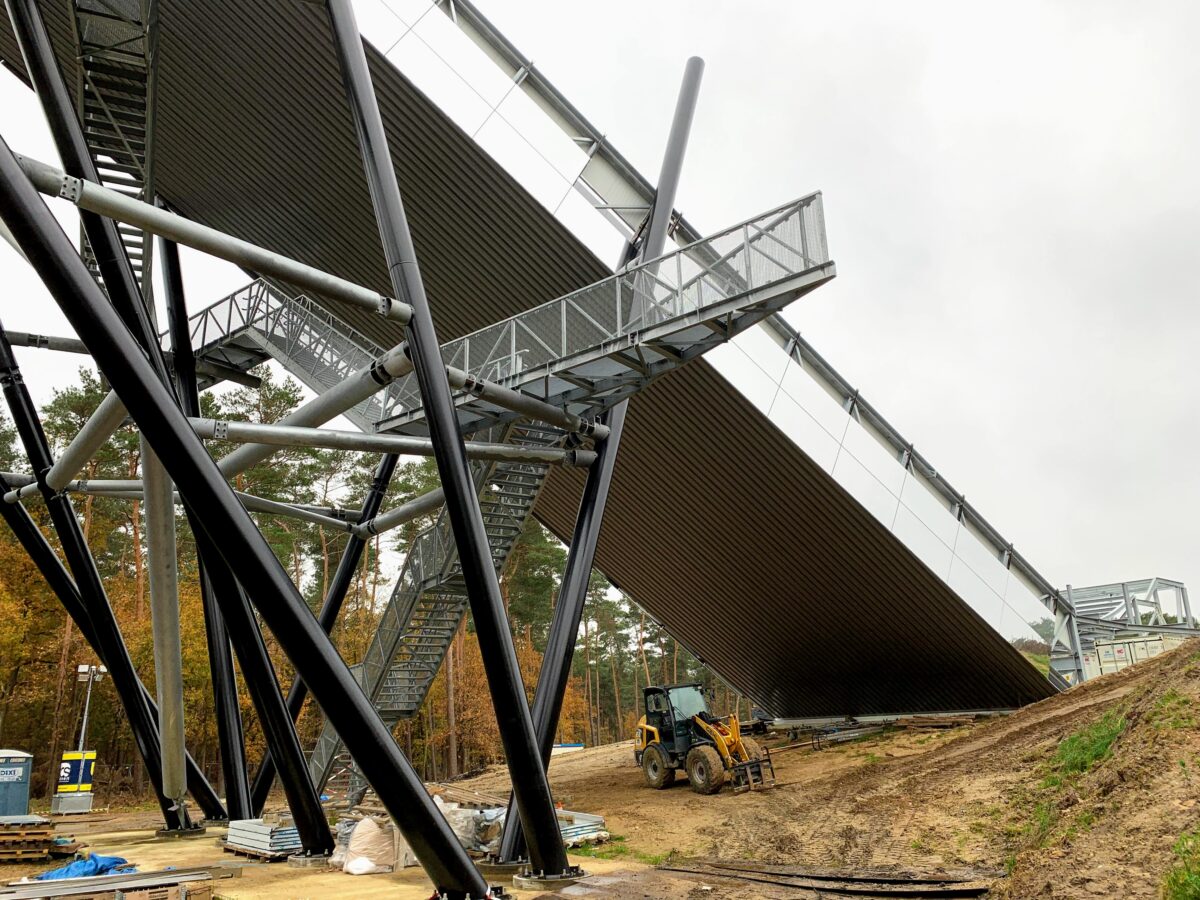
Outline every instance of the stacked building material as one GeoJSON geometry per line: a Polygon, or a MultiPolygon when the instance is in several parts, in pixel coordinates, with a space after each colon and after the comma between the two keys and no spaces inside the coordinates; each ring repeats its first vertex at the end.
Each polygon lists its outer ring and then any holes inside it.
{"type": "Polygon", "coordinates": [[[262,819],[231,820],[224,846],[227,851],[248,856],[269,860],[282,859],[301,851],[302,846],[296,827],[288,820],[277,822],[268,822],[262,819]]]}
{"type": "Polygon", "coordinates": [[[182,870],[178,871],[157,871],[142,873],[126,873],[40,882],[13,883],[0,889],[0,900],[96,900],[211,900],[213,893],[213,874],[207,871],[182,870]]]}
{"type": "Polygon", "coordinates": [[[25,815],[21,816],[0,816],[0,862],[40,860],[48,858],[50,847],[53,842],[53,827],[51,821],[41,816],[25,815]]]}

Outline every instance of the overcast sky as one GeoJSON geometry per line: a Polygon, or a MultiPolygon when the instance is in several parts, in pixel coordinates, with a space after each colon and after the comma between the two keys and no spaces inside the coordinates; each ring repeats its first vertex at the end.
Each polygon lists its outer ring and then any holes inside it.
{"type": "MultiPolygon", "coordinates": [[[[830,248],[839,278],[791,308],[787,318],[1046,575],[1060,586],[1163,576],[1200,584],[1194,517],[1200,486],[1193,458],[1200,391],[1193,367],[1200,279],[1191,246],[1200,235],[1200,125],[1195,115],[1200,65],[1191,43],[1200,29],[1200,7],[1190,3],[856,3],[576,2],[569,0],[478,0],[483,11],[644,173],[654,176],[685,58],[704,56],[707,70],[677,206],[705,233],[815,189],[823,190],[830,248]]],[[[4,326],[63,333],[45,295],[2,246],[4,326]]],[[[36,105],[15,79],[0,72],[3,134],[15,148],[53,160],[36,105]]],[[[189,266],[190,296],[209,302],[241,282],[238,274],[189,266]]],[[[53,379],[65,384],[73,369],[26,350],[21,357],[41,400],[53,379]]]]}

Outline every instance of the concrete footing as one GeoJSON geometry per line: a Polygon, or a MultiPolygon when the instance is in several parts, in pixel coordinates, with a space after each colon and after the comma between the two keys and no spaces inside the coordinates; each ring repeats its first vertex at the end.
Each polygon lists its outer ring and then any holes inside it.
{"type": "Polygon", "coordinates": [[[156,837],[162,839],[182,839],[200,837],[206,834],[207,828],[201,825],[180,829],[170,829],[166,828],[158,829],[155,833],[156,837]]]}
{"type": "Polygon", "coordinates": [[[301,854],[297,854],[288,857],[286,861],[289,867],[302,868],[321,868],[328,867],[329,858],[329,854],[315,854],[309,855],[301,854]]]}
{"type": "Polygon", "coordinates": [[[572,867],[562,874],[553,876],[535,875],[526,868],[523,872],[512,875],[512,887],[527,890],[545,890],[552,891],[573,884],[583,878],[587,877],[587,873],[579,867],[572,867]]]}

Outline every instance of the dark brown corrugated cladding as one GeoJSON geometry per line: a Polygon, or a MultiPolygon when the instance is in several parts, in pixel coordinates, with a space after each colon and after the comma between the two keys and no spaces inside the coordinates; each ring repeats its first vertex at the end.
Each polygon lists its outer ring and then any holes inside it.
{"type": "MultiPolygon", "coordinates": [[[[719,673],[776,715],[792,717],[1014,707],[1049,695],[1053,690],[1026,661],[892,535],[703,360],[660,381],[633,400],[596,564],[719,673]]],[[[162,0],[155,162],[158,192],[175,208],[194,219],[387,293],[390,288],[322,5],[290,1],[243,5],[201,0],[162,0]]],[[[370,62],[439,335],[449,340],[599,279],[609,270],[383,58],[371,50],[370,62]]],[[[570,535],[584,475],[572,469],[554,472],[536,506],[537,516],[563,539],[570,535]]],[[[61,62],[73,80],[70,24],[64,3],[41,4],[61,62]]],[[[367,312],[337,308],[344,318],[382,346],[402,340],[399,328],[367,312]]],[[[0,28],[0,58],[19,73],[23,66],[6,20],[0,28]]]]}

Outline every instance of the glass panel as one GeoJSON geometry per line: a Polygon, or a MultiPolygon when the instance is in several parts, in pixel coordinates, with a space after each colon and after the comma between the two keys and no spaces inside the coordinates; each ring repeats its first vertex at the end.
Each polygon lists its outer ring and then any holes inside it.
{"type": "Polygon", "coordinates": [[[1052,638],[1054,625],[1053,616],[1035,593],[1031,591],[1022,578],[1011,571],[1005,596],[1006,604],[1043,640],[1048,641],[1052,638]]]}
{"type": "Polygon", "coordinates": [[[733,344],[725,344],[712,350],[706,355],[708,360],[713,363],[719,373],[728,380],[748,399],[764,413],[768,412],[778,390],[778,385],[738,347],[733,344]]]}
{"type": "Polygon", "coordinates": [[[527,140],[503,119],[493,116],[475,133],[476,141],[485,150],[513,177],[548,209],[553,209],[561,198],[568,183],[559,172],[529,144],[527,140]]]}
{"type": "Polygon", "coordinates": [[[1000,597],[994,592],[964,563],[956,557],[952,562],[947,582],[993,629],[1000,630],[1004,604],[1000,597]]]}
{"type": "MultiPolygon", "coordinates": [[[[472,133],[483,123],[491,109],[479,94],[434,53],[432,49],[417,36],[410,33],[386,53],[387,58],[396,66],[445,113],[467,132],[472,133]]],[[[428,15],[442,15],[436,11],[428,15]]]]}
{"type": "Polygon", "coordinates": [[[999,595],[1003,594],[1006,589],[1008,578],[1007,569],[1001,564],[997,554],[977,536],[969,525],[965,524],[960,530],[954,547],[955,555],[967,563],[977,575],[981,577],[989,587],[999,595]]]}
{"type": "Polygon", "coordinates": [[[778,383],[782,378],[789,359],[783,352],[781,348],[763,328],[751,328],[734,339],[733,343],[744,351],[747,357],[778,383]]]}
{"type": "Polygon", "coordinates": [[[790,359],[782,379],[782,389],[813,416],[816,421],[833,436],[840,441],[845,431],[849,417],[838,401],[796,362],[790,359]]]}
{"type": "Polygon", "coordinates": [[[903,485],[901,495],[901,502],[910,510],[942,541],[953,548],[960,524],[940,498],[933,494],[923,476],[910,472],[903,485]]]}
{"type": "Polygon", "coordinates": [[[833,472],[834,476],[859,502],[888,528],[892,527],[898,505],[898,499],[860,463],[843,449],[836,461],[833,472]]]}
{"type": "Polygon", "coordinates": [[[353,5],[356,19],[363,36],[381,52],[385,52],[407,31],[407,26],[393,10],[381,0],[354,0],[353,5]]]}
{"type": "Polygon", "coordinates": [[[827,472],[831,471],[838,453],[838,443],[816,420],[784,393],[778,392],[770,409],[770,417],[773,423],[811,458],[827,472]]]}
{"type": "Polygon", "coordinates": [[[898,497],[905,479],[905,470],[898,461],[885,447],[881,445],[869,431],[851,417],[842,442],[843,452],[849,452],[866,468],[891,492],[898,497]]]}
{"type": "Polygon", "coordinates": [[[950,547],[941,540],[918,518],[905,506],[899,505],[892,530],[894,534],[920,559],[934,572],[944,580],[948,575],[953,555],[950,547]]]}

